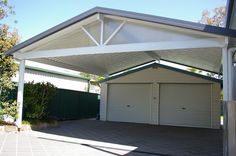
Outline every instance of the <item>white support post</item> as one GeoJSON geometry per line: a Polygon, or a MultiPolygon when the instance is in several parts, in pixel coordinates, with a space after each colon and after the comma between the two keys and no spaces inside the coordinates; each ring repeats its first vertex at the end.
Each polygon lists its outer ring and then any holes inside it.
{"type": "Polygon", "coordinates": [[[25,65],[25,60],[21,60],[20,62],[19,73],[19,77],[18,88],[17,97],[18,113],[18,117],[16,121],[16,124],[18,128],[21,128],[22,122],[23,105],[23,101],[24,85],[24,81],[25,65]]]}
{"type": "Polygon", "coordinates": [[[235,90],[234,85],[235,87],[234,82],[235,84],[234,79],[234,60],[233,55],[236,50],[236,48],[229,48],[228,51],[228,58],[229,74],[229,100],[233,101],[233,100],[235,101],[236,99],[234,97],[235,92],[234,92],[235,90]]]}
{"type": "Polygon", "coordinates": [[[236,48],[231,48],[227,49],[226,47],[222,49],[223,63],[223,97],[225,103],[224,104],[224,156],[234,156],[235,154],[236,144],[235,140],[236,132],[236,128],[235,124],[236,119],[235,115],[236,109],[235,102],[233,102],[234,98],[233,91],[234,93],[234,85],[233,74],[234,70],[233,65],[233,52],[236,51],[236,48]]]}
{"type": "Polygon", "coordinates": [[[228,52],[227,47],[226,47],[222,49],[223,69],[223,100],[225,101],[229,101],[229,81],[228,68],[229,70],[228,65],[229,65],[228,62],[229,57],[228,56],[228,52]]]}
{"type": "Polygon", "coordinates": [[[233,53],[236,49],[236,48],[232,48],[228,49],[227,48],[223,48],[222,54],[223,58],[223,87],[224,97],[224,101],[232,101],[236,99],[233,99],[233,93],[234,87],[233,89],[234,84],[233,75],[234,70],[233,65],[233,53]]]}
{"type": "Polygon", "coordinates": [[[229,89],[228,87],[229,91],[229,97],[228,97],[231,102],[233,99],[233,60],[232,55],[233,57],[231,50],[229,49],[227,53],[228,53],[228,81],[229,89]]]}

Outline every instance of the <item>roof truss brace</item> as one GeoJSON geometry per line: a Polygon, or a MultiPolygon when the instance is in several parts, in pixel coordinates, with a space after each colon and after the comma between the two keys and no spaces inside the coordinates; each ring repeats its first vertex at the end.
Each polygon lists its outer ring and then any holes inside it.
{"type": "Polygon", "coordinates": [[[98,18],[101,23],[100,37],[100,45],[104,44],[103,43],[104,37],[104,19],[103,15],[99,14],[98,13],[98,18]]]}
{"type": "Polygon", "coordinates": [[[103,15],[99,14],[98,13],[97,18],[100,22],[101,23],[100,36],[100,43],[98,43],[96,39],[88,32],[84,26],[81,26],[81,28],[86,34],[97,46],[106,45],[110,42],[115,35],[120,31],[126,22],[127,21],[123,21],[112,33],[104,43],[104,19],[103,15]]]}
{"type": "Polygon", "coordinates": [[[112,38],[119,32],[126,22],[127,21],[123,21],[116,29],[109,37],[105,42],[103,45],[107,45],[112,38]]]}
{"type": "Polygon", "coordinates": [[[94,43],[98,46],[100,45],[92,35],[82,26],[81,29],[82,27],[82,29],[94,43]]]}

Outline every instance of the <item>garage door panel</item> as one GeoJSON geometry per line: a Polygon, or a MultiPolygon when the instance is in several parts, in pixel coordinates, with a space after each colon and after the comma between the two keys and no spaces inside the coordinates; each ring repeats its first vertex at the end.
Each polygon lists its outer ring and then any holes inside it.
{"type": "Polygon", "coordinates": [[[142,123],[149,123],[150,105],[151,85],[149,84],[110,84],[108,90],[109,88],[108,103],[108,112],[107,119],[110,121],[131,122],[142,123]]]}
{"type": "Polygon", "coordinates": [[[210,128],[211,126],[211,84],[161,84],[160,87],[160,124],[165,125],[183,126],[198,127],[203,127],[210,128]]]}

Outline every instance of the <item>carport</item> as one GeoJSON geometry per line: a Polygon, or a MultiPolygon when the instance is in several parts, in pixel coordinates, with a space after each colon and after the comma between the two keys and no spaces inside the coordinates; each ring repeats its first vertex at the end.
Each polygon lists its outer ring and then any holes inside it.
{"type": "Polygon", "coordinates": [[[231,14],[233,9],[229,7],[229,13],[226,28],[222,28],[160,17],[124,11],[102,8],[95,8],[88,11],[67,21],[44,32],[10,49],[7,54],[12,55],[20,61],[20,73],[19,80],[17,101],[20,107],[19,116],[17,123],[18,126],[21,127],[23,99],[24,80],[25,60],[30,60],[42,63],[103,76],[108,77],[125,69],[149,62],[163,60],[220,74],[223,72],[224,100],[227,101],[233,100],[233,62],[235,59],[233,56],[235,44],[236,31],[232,29],[236,26],[230,23],[231,14]]]}

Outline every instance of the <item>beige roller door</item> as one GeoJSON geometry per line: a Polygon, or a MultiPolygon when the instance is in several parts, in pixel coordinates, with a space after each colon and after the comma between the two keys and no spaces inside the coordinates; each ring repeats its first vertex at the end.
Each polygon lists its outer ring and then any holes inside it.
{"type": "Polygon", "coordinates": [[[109,121],[129,122],[140,123],[149,123],[150,117],[150,108],[151,88],[151,84],[109,84],[108,88],[108,92],[107,119],[109,121]]]}
{"type": "Polygon", "coordinates": [[[160,87],[160,124],[163,125],[183,126],[196,127],[200,127],[211,128],[211,84],[161,84],[160,87]]]}

